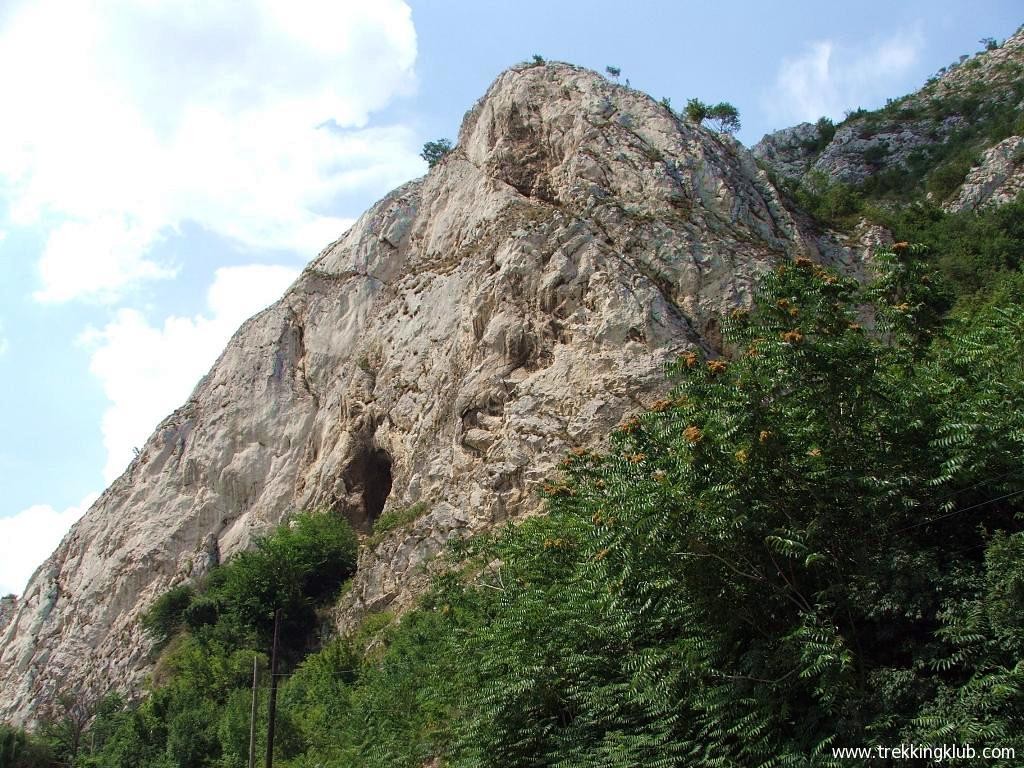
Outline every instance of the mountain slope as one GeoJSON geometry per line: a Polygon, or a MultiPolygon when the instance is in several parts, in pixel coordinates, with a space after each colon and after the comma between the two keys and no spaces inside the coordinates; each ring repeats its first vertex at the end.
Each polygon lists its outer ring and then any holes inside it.
{"type": "Polygon", "coordinates": [[[805,123],[767,135],[751,149],[755,157],[784,179],[808,181],[817,175],[830,182],[864,187],[869,194],[902,194],[905,198],[927,193],[939,203],[959,186],[969,168],[981,161],[980,152],[1009,137],[1024,132],[1021,109],[1024,99],[1024,26],[1002,44],[946,67],[916,92],[887,102],[885,107],[872,111],[857,109],[836,127],[824,119],[817,124],[805,123]]]}
{"type": "Polygon", "coordinates": [[[794,218],[748,152],[733,141],[686,123],[650,98],[573,66],[553,64],[515,68],[503,74],[464,120],[457,149],[426,177],[393,191],[313,261],[280,301],[244,324],[186,404],[162,422],[128,470],[104,493],[34,576],[0,637],[0,717],[26,723],[59,690],[110,685],[136,691],[150,668],[149,643],[136,618],[167,586],[196,577],[296,509],[330,509],[368,533],[379,514],[421,503],[419,518],[365,547],[341,622],[414,594],[425,566],[448,540],[539,509],[537,487],[569,446],[594,446],[616,422],[665,391],[664,364],[695,343],[713,350],[719,341],[716,314],[750,301],[753,285],[768,266],[799,255],[855,266],[860,251],[821,239],[794,218]]]}

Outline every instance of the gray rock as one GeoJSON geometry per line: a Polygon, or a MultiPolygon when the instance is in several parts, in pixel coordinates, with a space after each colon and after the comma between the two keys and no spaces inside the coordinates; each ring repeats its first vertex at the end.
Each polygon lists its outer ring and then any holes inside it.
{"type": "Polygon", "coordinates": [[[813,163],[813,169],[824,174],[831,180],[858,186],[880,171],[897,167],[907,168],[913,153],[946,141],[953,132],[964,123],[963,118],[953,116],[942,121],[922,120],[886,120],[876,124],[858,120],[839,127],[833,139],[813,163]]]}
{"type": "Polygon", "coordinates": [[[17,597],[12,594],[0,597],[0,633],[13,617],[17,604],[17,597]]]}
{"type": "Polygon", "coordinates": [[[817,158],[820,151],[817,147],[817,143],[821,137],[821,133],[815,124],[805,122],[764,136],[760,141],[751,148],[752,156],[766,164],[783,177],[791,179],[798,179],[805,175],[817,158]]]}
{"type": "Polygon", "coordinates": [[[1024,191],[1024,137],[1014,136],[1002,141],[984,153],[981,163],[969,172],[957,195],[942,206],[949,211],[975,210],[986,205],[1000,205],[1011,201],[1024,191]]]}

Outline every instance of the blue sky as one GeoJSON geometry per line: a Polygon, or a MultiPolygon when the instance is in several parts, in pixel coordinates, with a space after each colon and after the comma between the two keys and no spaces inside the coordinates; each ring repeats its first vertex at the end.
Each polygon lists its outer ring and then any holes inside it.
{"type": "Polygon", "coordinates": [[[0,6],[0,324],[0,594],[20,589],[76,517],[124,466],[161,417],[183,402],[241,320],[277,298],[305,263],[387,190],[426,171],[417,153],[425,140],[456,135],[462,116],[501,70],[536,53],[598,69],[614,64],[631,84],[680,107],[691,97],[734,102],[744,119],[740,139],[752,145],[764,132],[861,106],[872,108],[915,88],[958,55],[978,50],[980,37],[1006,38],[1023,20],[1018,2],[638,2],[497,0],[254,0],[250,2],[143,0],[8,0],[0,6]]]}

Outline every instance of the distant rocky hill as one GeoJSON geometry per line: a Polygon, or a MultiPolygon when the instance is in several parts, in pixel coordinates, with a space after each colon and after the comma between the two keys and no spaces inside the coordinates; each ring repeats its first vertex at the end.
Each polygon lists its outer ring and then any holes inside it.
{"type": "Polygon", "coordinates": [[[1021,132],[1019,120],[1024,104],[1024,30],[1020,30],[998,47],[967,58],[943,71],[915,93],[889,102],[885,108],[870,113],[859,109],[836,127],[825,121],[802,124],[767,135],[752,148],[753,155],[782,177],[796,181],[816,171],[832,181],[859,185],[882,173],[899,169],[924,176],[947,159],[950,142],[974,152],[987,143],[987,129],[1021,132]]]}
{"type": "MultiPolygon", "coordinates": [[[[244,324],[186,403],[161,423],[127,471],[108,488],[36,573],[20,601],[0,606],[0,718],[27,723],[59,689],[103,685],[137,693],[152,665],[151,644],[139,626],[138,615],[171,585],[195,579],[297,509],[322,509],[344,515],[364,534],[383,513],[415,506],[416,519],[364,543],[354,584],[338,608],[338,623],[347,627],[366,612],[410,603],[446,542],[540,510],[538,488],[570,447],[596,447],[614,425],[667,390],[664,365],[694,344],[716,351],[720,313],[748,303],[759,276],[773,265],[802,255],[855,273],[883,232],[865,225],[849,233],[825,232],[778,190],[771,178],[801,178],[816,169],[837,182],[861,183],[886,164],[913,164],[915,148],[942,146],[970,117],[940,110],[982,91],[975,112],[1019,98],[1022,37],[1019,33],[1001,48],[973,59],[885,111],[850,118],[825,142],[815,125],[769,135],[750,152],[730,138],[693,125],[643,94],[568,64],[523,65],[504,72],[465,117],[457,147],[426,176],[391,192],[313,260],[281,300],[244,324]]],[[[959,192],[958,205],[979,205],[1019,188],[1019,143],[999,144],[959,192]]]]}

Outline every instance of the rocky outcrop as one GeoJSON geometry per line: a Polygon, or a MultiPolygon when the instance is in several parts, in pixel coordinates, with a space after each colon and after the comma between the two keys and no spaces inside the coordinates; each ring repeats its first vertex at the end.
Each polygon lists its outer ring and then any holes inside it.
{"type": "Polygon", "coordinates": [[[951,115],[941,119],[909,119],[855,120],[838,127],[833,138],[810,167],[831,180],[855,186],[862,184],[870,177],[886,169],[910,167],[914,155],[946,141],[958,129],[966,124],[966,119],[958,115],[951,115]]]}
{"type": "Polygon", "coordinates": [[[652,99],[574,66],[555,64],[506,71],[465,118],[457,148],[426,177],[392,192],[312,262],[280,301],[244,324],[186,404],[162,422],[127,471],[98,499],[33,578],[0,640],[0,716],[24,723],[56,690],[107,681],[137,692],[150,665],[150,645],[136,617],[168,586],[196,577],[296,509],[320,509],[346,516],[365,533],[382,511],[420,504],[417,520],[363,547],[357,575],[338,617],[343,626],[367,610],[408,603],[433,558],[449,540],[540,509],[536,488],[570,447],[598,445],[613,425],[667,389],[663,366],[691,345],[717,346],[719,313],[749,302],[758,276],[772,265],[800,254],[851,264],[856,248],[823,247],[797,224],[749,153],[733,141],[683,122],[652,99]]]}
{"type": "Polygon", "coordinates": [[[1024,137],[1014,136],[1006,139],[985,152],[980,164],[971,169],[956,196],[945,204],[944,208],[949,211],[973,210],[989,204],[1003,204],[1016,198],[1024,189],[1024,137]]]}
{"type": "Polygon", "coordinates": [[[13,595],[7,595],[0,598],[0,633],[13,617],[17,604],[17,598],[13,595]]]}
{"type": "Polygon", "coordinates": [[[750,149],[756,159],[766,164],[782,177],[790,179],[798,179],[805,175],[817,157],[820,151],[819,143],[822,139],[820,128],[814,124],[805,122],[792,127],[777,131],[766,135],[750,149]]]}

